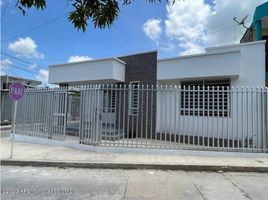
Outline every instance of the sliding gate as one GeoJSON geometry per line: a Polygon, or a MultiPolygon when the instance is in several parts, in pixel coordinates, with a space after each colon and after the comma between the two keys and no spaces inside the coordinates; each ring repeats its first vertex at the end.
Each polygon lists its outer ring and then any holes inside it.
{"type": "Polygon", "coordinates": [[[67,89],[61,89],[27,89],[23,98],[18,102],[17,109],[17,116],[15,130],[15,134],[20,134],[39,137],[48,138],[58,140],[64,140],[65,138],[66,123],[67,107],[67,101],[68,93],[67,89]]]}

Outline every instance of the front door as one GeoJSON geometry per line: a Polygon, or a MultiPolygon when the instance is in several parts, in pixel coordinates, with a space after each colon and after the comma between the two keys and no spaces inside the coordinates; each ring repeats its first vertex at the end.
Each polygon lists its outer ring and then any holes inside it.
{"type": "Polygon", "coordinates": [[[103,91],[103,100],[102,119],[102,133],[104,138],[109,136],[110,138],[110,135],[114,135],[110,133],[113,132],[114,132],[115,128],[116,118],[116,92],[117,91],[108,89],[103,91]]]}

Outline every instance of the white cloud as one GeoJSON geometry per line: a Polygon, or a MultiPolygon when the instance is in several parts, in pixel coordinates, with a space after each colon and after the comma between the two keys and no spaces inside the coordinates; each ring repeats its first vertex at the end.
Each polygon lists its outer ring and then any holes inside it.
{"type": "Polygon", "coordinates": [[[153,19],[153,18],[148,20],[144,23],[143,28],[143,30],[146,35],[152,40],[156,42],[157,42],[158,38],[159,39],[162,32],[162,29],[160,25],[161,21],[160,19],[153,19]]]}
{"type": "Polygon", "coordinates": [[[5,60],[1,60],[0,65],[0,69],[1,75],[3,75],[7,74],[8,70],[11,64],[12,66],[13,62],[12,61],[8,59],[3,59],[5,60]]]}
{"type": "Polygon", "coordinates": [[[165,21],[165,29],[166,35],[168,39],[173,41],[182,49],[181,54],[198,53],[202,51],[203,41],[204,43],[205,37],[206,27],[208,18],[213,17],[213,10],[211,6],[203,2],[203,0],[198,0],[192,1],[187,0],[183,1],[179,1],[173,4],[171,3],[166,6],[167,12],[167,18],[165,21]]]}
{"type": "Polygon", "coordinates": [[[73,62],[84,61],[88,60],[92,60],[94,58],[87,56],[71,56],[70,58],[69,56],[68,63],[73,62]]]}
{"type": "Polygon", "coordinates": [[[49,74],[48,70],[44,69],[40,69],[37,75],[36,74],[36,79],[41,81],[45,83],[48,83],[48,74],[49,74]]]}
{"type": "Polygon", "coordinates": [[[152,19],[148,20],[144,25],[147,24],[147,31],[144,30],[145,34],[154,41],[157,40],[160,48],[163,52],[175,55],[181,54],[179,55],[193,54],[203,52],[205,47],[234,43],[238,43],[246,30],[243,26],[239,26],[233,21],[233,17],[237,17],[238,21],[247,15],[249,15],[246,21],[246,26],[250,26],[255,9],[259,5],[265,2],[265,0],[256,0],[252,1],[238,0],[215,0],[212,4],[208,4],[203,0],[185,0],[183,1],[177,1],[173,4],[171,3],[166,6],[166,19],[158,19],[157,23],[152,19]],[[160,36],[162,30],[165,32],[164,37],[160,36]],[[161,28],[161,20],[164,21],[164,26],[161,28]],[[160,34],[157,34],[157,29],[160,33],[160,34]]]}
{"type": "Polygon", "coordinates": [[[45,55],[37,51],[37,45],[34,40],[29,37],[25,37],[27,38],[20,38],[12,43],[9,43],[8,48],[12,51],[18,54],[18,55],[23,56],[28,58],[32,58],[43,59],[45,55]]]}

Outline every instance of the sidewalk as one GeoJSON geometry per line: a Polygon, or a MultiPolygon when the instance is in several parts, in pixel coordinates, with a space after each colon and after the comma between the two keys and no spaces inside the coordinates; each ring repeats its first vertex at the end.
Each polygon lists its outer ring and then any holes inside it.
{"type": "Polygon", "coordinates": [[[109,148],[103,147],[89,147],[86,145],[82,145],[89,148],[89,150],[81,150],[62,146],[58,146],[20,142],[14,142],[14,152],[12,161],[10,158],[11,143],[9,138],[5,137],[1,139],[1,165],[40,166],[66,167],[99,168],[103,168],[144,169],[182,170],[201,171],[227,171],[268,172],[268,154],[223,152],[171,150],[143,149],[139,149],[112,147],[113,152],[109,152],[109,148]]]}

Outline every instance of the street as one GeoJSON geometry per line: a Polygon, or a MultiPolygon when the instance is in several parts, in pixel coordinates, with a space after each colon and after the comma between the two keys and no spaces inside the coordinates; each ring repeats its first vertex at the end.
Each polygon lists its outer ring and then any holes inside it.
{"type": "Polygon", "coordinates": [[[268,199],[268,174],[260,173],[223,173],[172,171],[148,170],[121,170],[85,169],[76,169],[70,168],[66,169],[54,168],[39,168],[27,167],[1,166],[1,198],[5,199],[92,199],[96,200],[103,199],[154,199],[207,200],[229,200],[233,199],[238,200],[264,200],[268,199]]]}

